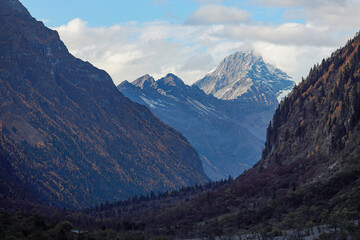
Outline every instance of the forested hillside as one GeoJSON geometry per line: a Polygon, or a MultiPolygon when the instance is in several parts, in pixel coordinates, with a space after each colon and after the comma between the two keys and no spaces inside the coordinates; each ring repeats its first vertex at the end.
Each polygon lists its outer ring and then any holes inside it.
{"type": "Polygon", "coordinates": [[[107,200],[113,201],[127,198],[137,193],[173,189],[186,185],[205,183],[208,179],[205,175],[197,152],[181,134],[160,121],[146,108],[129,100],[120,93],[107,73],[71,55],[59,37],[58,33],[45,27],[43,23],[35,20],[18,0],[0,0],[0,159],[1,163],[0,174],[0,190],[10,197],[37,201],[56,206],[79,207],[90,206],[107,200]]]}
{"type": "MultiPolygon", "coordinates": [[[[267,138],[262,158],[254,167],[240,176],[229,186],[201,196],[190,202],[161,210],[156,213],[146,214],[133,218],[133,221],[143,222],[146,226],[145,230],[159,234],[182,236],[206,235],[210,236],[232,234],[243,232],[266,232],[273,236],[281,234],[282,229],[303,229],[324,224],[332,224],[342,230],[354,220],[360,219],[360,204],[358,200],[360,196],[360,55],[360,34],[319,64],[314,66],[307,77],[280,104],[267,131],[267,138]]],[[[351,234],[349,228],[343,234],[351,234]]]]}

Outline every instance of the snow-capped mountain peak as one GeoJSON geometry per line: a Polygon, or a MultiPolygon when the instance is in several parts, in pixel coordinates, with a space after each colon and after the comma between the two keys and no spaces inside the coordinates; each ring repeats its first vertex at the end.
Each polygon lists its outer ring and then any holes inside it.
{"type": "Polygon", "coordinates": [[[294,83],[288,75],[279,69],[265,62],[260,54],[253,50],[248,50],[241,52],[237,52],[228,56],[222,61],[220,63],[216,69],[194,84],[203,90],[205,93],[213,95],[219,99],[230,100],[237,100],[249,102],[258,101],[265,103],[267,105],[272,105],[276,106],[284,92],[292,88],[294,83]]]}
{"type": "Polygon", "coordinates": [[[147,106],[158,117],[167,124],[179,131],[188,139],[198,152],[202,159],[205,172],[211,179],[217,180],[231,175],[235,177],[250,166],[254,164],[256,160],[260,158],[266,131],[265,130],[273,114],[274,109],[261,103],[256,102],[248,103],[222,100],[206,94],[196,86],[191,86],[187,85],[179,78],[173,74],[169,74],[153,83],[150,76],[144,76],[131,83],[124,82],[118,86],[118,89],[127,97],[136,102],[147,106]],[[147,82],[152,82],[151,86],[147,82]]]}

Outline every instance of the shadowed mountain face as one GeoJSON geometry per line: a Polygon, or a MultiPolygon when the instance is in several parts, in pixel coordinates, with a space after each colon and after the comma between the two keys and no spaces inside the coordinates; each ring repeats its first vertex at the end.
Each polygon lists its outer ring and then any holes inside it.
{"type": "Polygon", "coordinates": [[[224,59],[219,65],[216,70],[203,78],[192,86],[185,85],[182,80],[171,74],[157,81],[148,75],[142,77],[130,83],[126,81],[118,86],[119,90],[133,101],[147,106],[159,118],[185,135],[200,154],[206,174],[215,181],[229,175],[237,176],[250,167],[260,158],[265,138],[266,128],[280,99],[293,88],[294,83],[287,74],[265,63],[262,58],[253,51],[235,53],[224,59]]]}
{"type": "Polygon", "coordinates": [[[307,79],[294,88],[292,92],[279,106],[274,115],[272,123],[267,130],[267,138],[262,158],[256,167],[265,169],[271,167],[278,168],[282,165],[303,164],[314,160],[318,165],[309,176],[304,177],[315,182],[325,180],[334,175],[347,169],[350,165],[354,164],[355,169],[359,167],[360,153],[359,137],[360,131],[359,127],[360,113],[360,34],[353,39],[348,41],[347,45],[333,53],[327,60],[323,60],[321,64],[315,65],[310,71],[307,79]]]}
{"type": "MultiPolygon", "coordinates": [[[[333,53],[330,57],[311,69],[308,77],[296,87],[279,105],[267,130],[266,142],[262,157],[256,165],[233,181],[231,185],[217,191],[200,196],[189,203],[160,211],[159,217],[167,212],[177,212],[176,216],[167,219],[164,225],[160,218],[158,222],[146,220],[142,215],[143,222],[151,224],[154,229],[172,229],[175,233],[169,231],[162,234],[209,236],[216,235],[220,236],[233,235],[241,229],[245,231],[263,232],[264,228],[269,234],[279,229],[307,229],[325,224],[331,224],[339,229],[345,226],[351,226],[352,221],[359,219],[360,205],[360,128],[360,34],[348,41],[347,45],[333,53]],[[172,227],[183,226],[187,231],[172,227]],[[182,221],[186,218],[187,222],[182,221]]],[[[353,234],[350,229],[346,234],[353,234]]],[[[150,219],[158,219],[155,215],[150,219]]],[[[271,238],[277,235],[267,235],[271,238]]]]}
{"type": "Polygon", "coordinates": [[[100,202],[128,197],[136,193],[168,189],[207,181],[197,152],[181,134],[161,122],[147,108],[132,102],[118,91],[107,73],[94,67],[89,63],[73,57],[59,38],[57,32],[50,30],[30,16],[27,10],[16,0],[0,0],[0,157],[2,163],[1,176],[1,187],[7,195],[25,197],[18,193],[25,185],[33,197],[54,205],[75,207],[86,206],[100,202]]]}
{"type": "Polygon", "coordinates": [[[294,84],[294,83],[288,75],[280,70],[264,62],[262,57],[252,50],[244,52],[237,52],[225,58],[218,66],[215,70],[194,84],[203,90],[205,93],[210,94],[220,99],[227,100],[234,100],[248,102],[255,102],[276,108],[279,101],[290,92],[294,84]]]}
{"type": "Polygon", "coordinates": [[[266,106],[262,104],[220,100],[210,95],[206,94],[196,86],[189,86],[183,83],[184,82],[173,74],[168,74],[167,76],[156,81],[151,76],[146,75],[130,83],[125,81],[117,87],[126,96],[138,103],[145,105],[150,108],[153,113],[163,121],[182,133],[191,143],[196,148],[202,159],[205,172],[209,177],[216,180],[230,176],[237,176],[250,167],[261,157],[261,153],[265,137],[266,128],[274,111],[272,107],[266,106]]]}

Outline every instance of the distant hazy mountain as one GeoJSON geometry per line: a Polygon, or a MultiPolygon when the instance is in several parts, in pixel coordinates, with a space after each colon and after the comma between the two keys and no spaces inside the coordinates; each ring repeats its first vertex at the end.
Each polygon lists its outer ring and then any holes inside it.
{"type": "Polygon", "coordinates": [[[153,113],[163,121],[182,133],[196,149],[200,155],[203,162],[205,172],[211,179],[219,179],[227,177],[230,175],[237,176],[244,170],[253,165],[261,156],[261,152],[265,138],[266,128],[274,110],[271,106],[267,106],[261,103],[248,103],[233,101],[225,101],[206,94],[196,86],[189,86],[184,84],[182,80],[172,74],[168,74],[167,76],[156,81],[148,75],[142,77],[130,83],[126,81],[119,85],[118,88],[123,94],[132,100],[150,108],[153,113]]]}
{"type": "Polygon", "coordinates": [[[203,90],[205,93],[210,94],[220,99],[227,100],[235,100],[235,99],[248,102],[256,102],[265,104],[265,105],[277,107],[278,101],[288,93],[292,88],[294,83],[288,75],[280,70],[264,62],[262,57],[252,50],[248,51],[242,52],[237,52],[225,58],[218,66],[215,70],[194,84],[203,90]]]}
{"type": "Polygon", "coordinates": [[[90,63],[81,61],[70,54],[56,32],[45,27],[42,23],[35,20],[18,0],[0,0],[0,168],[0,191],[8,196],[30,199],[39,199],[47,203],[58,206],[82,206],[129,197],[135,193],[171,189],[185,185],[207,182],[198,153],[181,134],[163,123],[145,107],[132,102],[118,91],[107,73],[94,67],[90,63]]]}

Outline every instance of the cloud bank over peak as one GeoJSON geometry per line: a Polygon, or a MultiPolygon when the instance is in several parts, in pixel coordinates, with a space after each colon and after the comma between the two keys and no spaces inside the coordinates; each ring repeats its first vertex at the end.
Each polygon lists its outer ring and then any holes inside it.
{"type": "MultiPolygon", "coordinates": [[[[96,66],[106,70],[112,77],[116,85],[125,80],[132,80],[146,74],[159,78],[171,72],[182,78],[186,83],[190,84],[196,81],[212,70],[224,57],[239,50],[254,49],[262,55],[265,60],[286,72],[297,82],[307,75],[310,68],[340,46],[344,45],[346,41],[354,35],[360,25],[360,20],[357,16],[360,11],[360,2],[353,0],[340,1],[336,0],[295,1],[287,0],[255,0],[256,4],[251,6],[231,5],[227,0],[190,0],[200,5],[182,22],[173,23],[169,20],[142,22],[126,22],[107,27],[90,27],[87,22],[79,18],[74,19],[64,25],[55,28],[73,55],[91,62],[96,66]],[[273,9],[281,9],[282,21],[267,22],[257,21],[254,15],[267,13],[271,16],[273,9]]],[[[162,3],[171,4],[171,0],[153,2],[158,4],[162,3]]]]}

